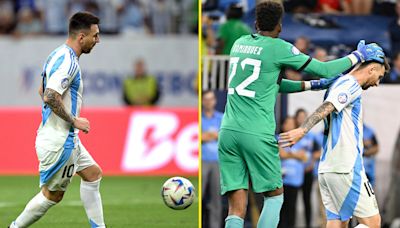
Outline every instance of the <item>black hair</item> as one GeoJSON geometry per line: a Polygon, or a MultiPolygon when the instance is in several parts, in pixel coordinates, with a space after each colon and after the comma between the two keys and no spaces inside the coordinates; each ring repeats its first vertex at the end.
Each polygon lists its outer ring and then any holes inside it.
{"type": "Polygon", "coordinates": [[[90,29],[93,24],[98,24],[100,23],[100,19],[96,16],[89,12],[79,12],[77,13],[76,13],[70,18],[69,23],[69,35],[75,35],[81,30],[86,30],[90,29]]]}
{"type": "Polygon", "coordinates": [[[260,3],[256,6],[256,21],[257,29],[261,31],[273,31],[278,24],[279,24],[283,15],[284,10],[283,5],[277,2],[271,1],[268,1],[260,3]]]}
{"type": "Polygon", "coordinates": [[[226,16],[228,20],[231,19],[241,19],[243,15],[243,9],[242,7],[235,4],[231,4],[226,11],[226,16]]]}

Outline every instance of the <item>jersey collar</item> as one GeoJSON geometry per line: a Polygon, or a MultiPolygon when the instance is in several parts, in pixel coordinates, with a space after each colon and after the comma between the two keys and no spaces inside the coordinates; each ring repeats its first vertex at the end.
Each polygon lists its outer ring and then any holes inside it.
{"type": "Polygon", "coordinates": [[[64,44],[70,51],[73,55],[74,57],[78,57],[77,56],[75,52],[71,47],[66,44],[64,44]]]}

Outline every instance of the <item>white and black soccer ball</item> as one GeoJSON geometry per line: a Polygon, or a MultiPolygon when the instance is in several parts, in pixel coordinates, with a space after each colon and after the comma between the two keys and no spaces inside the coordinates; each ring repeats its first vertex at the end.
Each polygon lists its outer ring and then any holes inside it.
{"type": "Polygon", "coordinates": [[[191,182],[185,178],[181,177],[172,177],[165,182],[162,187],[161,193],[164,203],[169,207],[176,210],[182,210],[188,208],[192,204],[195,197],[195,189],[191,182]]]}

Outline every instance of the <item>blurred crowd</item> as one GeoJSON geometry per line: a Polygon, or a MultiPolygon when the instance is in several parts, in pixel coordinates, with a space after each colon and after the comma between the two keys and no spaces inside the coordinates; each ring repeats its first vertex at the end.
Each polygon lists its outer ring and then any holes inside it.
{"type": "MultiPolygon", "coordinates": [[[[367,15],[372,13],[381,14],[392,18],[390,23],[382,26],[388,27],[388,32],[390,43],[390,49],[386,51],[392,66],[391,72],[383,79],[382,83],[400,83],[400,0],[383,0],[377,1],[367,0],[363,1],[353,0],[293,0],[284,0],[285,10],[293,13],[318,12],[325,14],[338,14],[367,15]],[[347,4],[350,10],[345,11],[344,4],[347,4]]],[[[203,55],[229,55],[230,50],[235,40],[244,35],[250,34],[255,31],[244,19],[247,12],[252,13],[250,7],[256,5],[256,0],[208,0],[203,3],[202,27],[203,25],[202,50],[203,55]]],[[[341,43],[330,44],[329,46],[319,45],[314,43],[306,36],[301,36],[292,42],[300,51],[321,61],[327,61],[345,56],[352,51],[355,47],[351,47],[341,43]]],[[[285,75],[286,78],[294,80],[309,80],[314,78],[304,73],[288,69],[285,75]]]]}
{"type": "MultiPolygon", "coordinates": [[[[293,13],[319,13],[332,14],[355,15],[364,15],[375,14],[389,16],[395,15],[394,5],[396,4],[396,0],[275,0],[278,2],[282,2],[286,12],[293,13]]],[[[251,7],[262,0],[203,0],[203,12],[219,11],[223,13],[232,4],[243,4],[247,10],[251,7]]]]}
{"type": "Polygon", "coordinates": [[[161,35],[168,34],[184,34],[197,33],[197,19],[198,5],[196,0],[154,0],[150,1],[142,0],[0,0],[0,35],[13,35],[17,37],[47,34],[52,35],[61,35],[66,34],[67,30],[68,18],[77,11],[89,11],[99,16],[101,20],[100,28],[103,34],[113,34],[124,33],[161,35]]]}
{"type": "MultiPolygon", "coordinates": [[[[320,61],[327,61],[339,58],[344,56],[351,52],[352,48],[343,44],[339,44],[328,47],[317,46],[310,41],[306,36],[302,36],[295,39],[294,45],[302,52],[320,61]]],[[[393,55],[390,62],[392,66],[391,71],[383,78],[381,82],[387,84],[396,83],[400,83],[400,50],[397,50],[393,55]]],[[[304,72],[299,72],[292,69],[286,69],[284,77],[288,79],[295,80],[305,80],[318,79],[304,72]]]]}

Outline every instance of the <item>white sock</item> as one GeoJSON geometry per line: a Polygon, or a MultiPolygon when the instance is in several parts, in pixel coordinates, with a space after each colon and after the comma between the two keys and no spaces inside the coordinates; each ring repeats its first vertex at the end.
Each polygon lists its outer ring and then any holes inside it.
{"type": "Polygon", "coordinates": [[[103,213],[102,202],[100,194],[99,189],[101,178],[100,179],[93,182],[87,182],[83,180],[81,180],[80,192],[81,200],[82,201],[87,215],[92,228],[95,227],[105,227],[103,216],[103,213]]]}
{"type": "Polygon", "coordinates": [[[46,213],[48,209],[56,204],[56,202],[49,200],[45,197],[41,191],[38,194],[32,198],[26,206],[24,210],[18,217],[10,226],[10,227],[21,228],[27,227],[32,224],[38,220],[46,213]]]}

